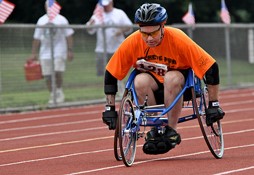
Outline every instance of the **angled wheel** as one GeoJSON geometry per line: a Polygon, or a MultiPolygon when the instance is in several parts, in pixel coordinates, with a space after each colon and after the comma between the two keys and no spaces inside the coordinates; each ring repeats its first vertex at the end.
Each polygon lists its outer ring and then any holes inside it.
{"type": "Polygon", "coordinates": [[[121,153],[120,150],[119,137],[119,133],[118,124],[117,127],[115,131],[114,138],[114,155],[117,161],[121,161],[122,159],[121,153]]]}
{"type": "MultiPolygon", "coordinates": [[[[212,126],[207,126],[206,123],[206,116],[205,109],[207,109],[208,101],[208,90],[206,86],[202,89],[201,97],[197,98],[193,97],[195,98],[194,106],[202,133],[208,147],[213,156],[218,159],[222,158],[224,153],[224,141],[222,127],[221,122],[219,121],[215,123],[214,122],[212,126]]],[[[192,94],[194,94],[194,90],[192,90],[192,94]]]]}
{"type": "MultiPolygon", "coordinates": [[[[117,161],[121,161],[122,159],[121,153],[120,150],[119,135],[119,125],[117,122],[117,126],[114,134],[114,155],[117,161]]],[[[124,97],[126,96],[128,91],[125,89],[123,96],[124,97]]],[[[116,121],[119,122],[119,121],[120,120],[116,121]]]]}
{"type": "Polygon", "coordinates": [[[137,133],[134,128],[135,126],[134,122],[135,120],[134,109],[132,101],[130,97],[129,96],[125,96],[122,100],[119,111],[118,123],[119,135],[119,143],[121,155],[123,161],[125,165],[129,167],[133,164],[135,157],[136,151],[137,133]]]}

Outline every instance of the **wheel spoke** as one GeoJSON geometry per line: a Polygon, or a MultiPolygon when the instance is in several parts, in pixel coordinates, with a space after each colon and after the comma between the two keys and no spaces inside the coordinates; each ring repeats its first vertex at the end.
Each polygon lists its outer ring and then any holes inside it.
{"type": "Polygon", "coordinates": [[[124,97],[121,103],[119,114],[119,122],[118,124],[120,133],[119,131],[119,134],[120,150],[122,158],[123,161],[126,166],[131,166],[133,163],[135,158],[136,150],[137,133],[135,132],[133,132],[133,123],[135,119],[134,108],[131,99],[127,96],[125,97],[124,97]]]}
{"type": "Polygon", "coordinates": [[[196,109],[199,122],[200,127],[205,140],[208,147],[211,152],[215,158],[222,158],[222,157],[224,153],[224,142],[222,128],[220,121],[219,121],[215,123],[214,122],[212,126],[207,126],[206,122],[206,118],[205,109],[208,107],[206,106],[208,103],[208,93],[207,88],[204,88],[202,95],[198,98],[196,98],[196,107],[199,109],[196,109]]]}

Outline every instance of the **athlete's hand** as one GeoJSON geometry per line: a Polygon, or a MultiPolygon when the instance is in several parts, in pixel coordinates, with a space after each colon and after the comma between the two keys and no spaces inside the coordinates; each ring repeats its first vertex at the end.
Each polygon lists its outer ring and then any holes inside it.
{"type": "Polygon", "coordinates": [[[115,110],[115,106],[111,106],[107,105],[105,107],[105,112],[102,113],[102,117],[103,123],[106,123],[104,124],[108,125],[109,129],[112,130],[116,129],[117,119],[118,115],[116,111],[115,110]]]}

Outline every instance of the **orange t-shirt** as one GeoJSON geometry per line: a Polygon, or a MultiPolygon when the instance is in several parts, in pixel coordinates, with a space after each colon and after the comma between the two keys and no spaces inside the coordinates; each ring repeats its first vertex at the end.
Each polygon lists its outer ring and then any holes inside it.
{"type": "MultiPolygon", "coordinates": [[[[151,62],[163,64],[167,65],[169,70],[180,70],[192,68],[194,71],[195,75],[202,79],[205,73],[212,65],[216,61],[211,56],[193,41],[182,31],[176,28],[170,27],[165,27],[164,37],[160,45],[152,48],[149,48],[143,40],[140,32],[138,31],[135,32],[128,37],[126,39],[119,47],[110,60],[105,68],[116,78],[122,80],[128,73],[131,67],[136,67],[136,61],[141,59],[145,59],[146,61],[151,62]]],[[[163,77],[153,72],[150,72],[163,84],[163,77]]]]}

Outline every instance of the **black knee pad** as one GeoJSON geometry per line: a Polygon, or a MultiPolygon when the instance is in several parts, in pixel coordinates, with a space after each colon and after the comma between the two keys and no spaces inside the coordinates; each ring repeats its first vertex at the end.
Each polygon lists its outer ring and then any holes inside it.
{"type": "Polygon", "coordinates": [[[218,85],[220,83],[219,74],[219,68],[217,63],[215,62],[207,71],[205,74],[205,79],[207,84],[210,85],[218,85]]]}

